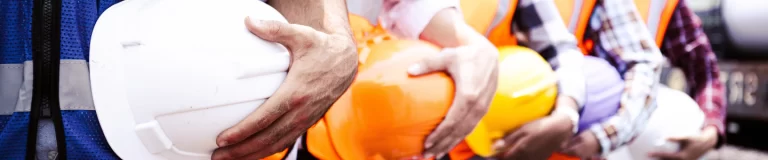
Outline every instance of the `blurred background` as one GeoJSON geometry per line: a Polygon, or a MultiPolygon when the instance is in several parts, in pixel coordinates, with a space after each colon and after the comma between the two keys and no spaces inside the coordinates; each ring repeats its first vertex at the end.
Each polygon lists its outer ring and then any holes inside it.
{"type": "MultiPolygon", "coordinates": [[[[768,0],[686,0],[690,8],[694,10],[701,20],[705,31],[718,57],[721,80],[726,87],[726,98],[728,106],[727,115],[727,145],[719,150],[710,152],[704,159],[743,160],[768,159],[768,135],[768,112],[768,0]]],[[[351,0],[347,2],[351,12],[365,17],[374,23],[380,9],[381,0],[351,0]]],[[[686,91],[686,86],[683,73],[678,69],[666,67],[662,76],[662,83],[666,84],[672,88],[686,91]]]]}
{"type": "MultiPolygon", "coordinates": [[[[768,159],[768,133],[768,93],[768,85],[766,85],[768,78],[768,1],[762,0],[687,0],[688,4],[700,18],[714,50],[718,56],[721,80],[726,87],[726,97],[728,106],[727,115],[727,146],[718,151],[714,151],[708,155],[706,159],[768,159]]],[[[685,88],[682,72],[672,69],[668,69],[664,79],[666,83],[679,89],[685,88]]]]}

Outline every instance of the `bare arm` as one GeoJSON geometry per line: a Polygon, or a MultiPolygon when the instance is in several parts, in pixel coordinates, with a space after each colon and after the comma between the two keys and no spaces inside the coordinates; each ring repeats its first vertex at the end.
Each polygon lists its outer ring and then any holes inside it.
{"type": "Polygon", "coordinates": [[[351,37],[351,31],[349,25],[346,1],[344,0],[269,0],[268,3],[282,14],[287,19],[289,23],[305,25],[328,34],[337,34],[351,37]]]}
{"type": "Polygon", "coordinates": [[[498,50],[483,36],[466,24],[458,9],[459,0],[384,0],[383,11],[380,17],[382,25],[401,38],[421,39],[443,47],[442,53],[427,58],[410,67],[408,73],[415,76],[433,72],[447,72],[454,81],[456,87],[454,100],[445,118],[427,138],[425,142],[424,156],[427,157],[444,155],[474,129],[476,125],[487,111],[496,89],[498,78],[498,50]]]}
{"type": "Polygon", "coordinates": [[[460,15],[456,8],[446,8],[437,13],[431,20],[420,35],[420,39],[426,40],[444,47],[455,47],[469,45],[482,45],[488,47],[494,47],[484,36],[477,32],[464,22],[464,20],[460,15]]]}
{"type": "Polygon", "coordinates": [[[690,92],[706,116],[706,123],[705,127],[711,127],[717,131],[718,135],[717,146],[722,145],[725,137],[725,126],[726,106],[724,86],[719,80],[719,70],[717,64],[717,59],[707,37],[704,33],[699,18],[690,10],[686,4],[681,1],[671,19],[667,30],[662,52],[670,61],[675,66],[682,69],[685,74],[687,82],[692,85],[690,92]]]}
{"type": "Polygon", "coordinates": [[[656,90],[659,84],[660,68],[663,58],[659,50],[641,18],[632,0],[605,0],[599,1],[592,18],[599,21],[592,21],[592,26],[600,26],[592,29],[596,32],[595,38],[598,43],[595,50],[596,54],[619,56],[625,64],[618,68],[628,68],[624,74],[625,88],[621,98],[621,107],[616,114],[600,124],[593,125],[590,129],[595,135],[601,147],[599,152],[606,155],[611,151],[628,143],[643,130],[651,114],[656,108],[656,90]]]}

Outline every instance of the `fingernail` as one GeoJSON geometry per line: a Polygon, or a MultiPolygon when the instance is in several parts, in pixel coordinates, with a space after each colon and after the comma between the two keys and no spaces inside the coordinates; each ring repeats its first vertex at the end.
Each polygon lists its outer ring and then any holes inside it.
{"type": "Polygon", "coordinates": [[[445,153],[443,153],[439,154],[436,158],[437,159],[442,159],[445,155],[445,153]]]}
{"type": "Polygon", "coordinates": [[[263,20],[252,18],[254,17],[249,16],[246,18],[248,18],[251,24],[255,25],[259,25],[262,21],[263,20]]]}
{"type": "Polygon", "coordinates": [[[219,147],[224,147],[230,144],[229,143],[228,141],[219,141],[218,144],[219,147]]]}
{"type": "Polygon", "coordinates": [[[430,153],[428,153],[424,155],[423,158],[426,159],[432,158],[434,155],[430,153]]]}
{"type": "Polygon", "coordinates": [[[429,148],[433,146],[433,143],[431,142],[429,142],[425,144],[425,148],[429,148]]]}
{"type": "MultiPolygon", "coordinates": [[[[417,75],[421,74],[421,73],[423,69],[422,69],[423,67],[419,64],[414,64],[409,67],[407,71],[408,73],[413,75],[417,75]]],[[[427,148],[429,148],[428,146],[427,148]]]]}
{"type": "Polygon", "coordinates": [[[495,142],[493,146],[495,148],[493,149],[498,149],[503,147],[505,144],[506,143],[502,140],[499,140],[495,142]]]}

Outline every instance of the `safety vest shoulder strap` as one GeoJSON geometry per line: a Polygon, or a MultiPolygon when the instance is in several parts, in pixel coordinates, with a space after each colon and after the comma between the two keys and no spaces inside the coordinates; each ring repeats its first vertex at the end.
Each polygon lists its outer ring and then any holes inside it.
{"type": "Polygon", "coordinates": [[[567,27],[570,32],[574,34],[578,42],[579,47],[582,48],[583,53],[588,54],[586,48],[591,48],[591,42],[585,42],[584,39],[585,34],[589,21],[589,19],[593,11],[596,0],[556,0],[555,4],[559,11],[560,15],[567,27]]]}
{"type": "Polygon", "coordinates": [[[556,0],[555,3],[563,20],[570,32],[576,36],[577,40],[582,41],[593,9],[596,2],[596,0],[556,0]]]}
{"type": "Polygon", "coordinates": [[[512,31],[512,19],[519,0],[460,0],[460,6],[466,22],[480,33],[484,33],[489,40],[496,46],[507,45],[517,45],[517,41],[512,31]]]}
{"type": "Polygon", "coordinates": [[[641,17],[646,23],[650,32],[655,38],[655,40],[658,46],[661,46],[667,27],[676,7],[680,0],[634,0],[636,6],[641,17]]]}
{"type": "Polygon", "coordinates": [[[487,32],[486,37],[496,46],[513,46],[517,45],[517,39],[512,31],[513,21],[514,14],[517,8],[518,0],[499,0],[500,3],[497,7],[497,11],[490,31],[487,32]]]}
{"type": "Polygon", "coordinates": [[[485,33],[489,30],[494,19],[496,15],[497,7],[492,7],[499,5],[499,0],[460,0],[460,6],[461,10],[464,16],[465,21],[469,25],[474,29],[480,33],[485,33]]]}

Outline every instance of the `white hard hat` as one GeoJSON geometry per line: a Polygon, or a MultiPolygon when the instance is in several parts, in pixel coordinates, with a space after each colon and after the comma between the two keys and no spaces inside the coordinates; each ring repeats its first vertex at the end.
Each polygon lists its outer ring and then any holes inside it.
{"type": "Polygon", "coordinates": [[[90,71],[92,92],[99,121],[108,142],[112,149],[123,159],[151,160],[156,159],[208,159],[217,147],[215,140],[219,133],[234,125],[248,115],[273,94],[285,78],[290,58],[287,49],[280,44],[264,41],[248,31],[244,21],[247,16],[257,19],[286,21],[279,12],[259,0],[132,0],[119,3],[106,10],[97,21],[92,35],[90,54],[90,71]]]}
{"type": "Polygon", "coordinates": [[[671,137],[692,136],[699,134],[704,123],[705,117],[703,113],[696,102],[692,100],[689,96],[682,92],[665,87],[660,87],[658,91],[657,100],[657,107],[651,116],[644,130],[625,148],[618,149],[606,158],[610,160],[653,160],[648,154],[652,152],[675,152],[679,150],[679,144],[667,140],[671,137]]]}
{"type": "MultiPolygon", "coordinates": [[[[746,50],[763,50],[768,49],[768,23],[768,1],[754,1],[732,0],[722,1],[722,19],[724,23],[726,32],[730,36],[726,38],[731,40],[733,45],[738,48],[746,50]]],[[[715,33],[719,35],[723,34],[715,33]]]]}

